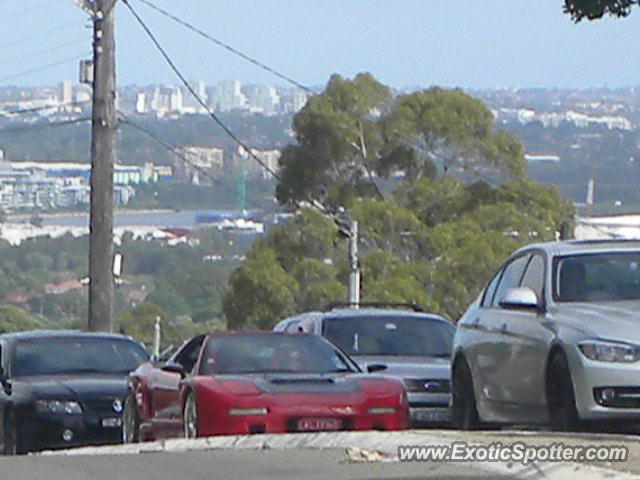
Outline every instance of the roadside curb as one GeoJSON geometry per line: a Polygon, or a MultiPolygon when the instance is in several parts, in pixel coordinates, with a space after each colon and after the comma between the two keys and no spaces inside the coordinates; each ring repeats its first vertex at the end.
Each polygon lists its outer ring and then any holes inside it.
{"type": "MultiPolygon", "coordinates": [[[[399,446],[414,445],[440,445],[457,440],[462,441],[466,440],[464,433],[451,431],[444,432],[430,431],[404,431],[400,432],[333,432],[274,434],[261,434],[245,436],[221,436],[196,439],[173,439],[154,442],[98,447],[86,447],[67,450],[43,452],[39,455],[134,455],[148,453],[178,453],[192,451],[223,450],[228,449],[252,449],[256,450],[273,449],[282,450],[305,449],[358,449],[371,452],[380,452],[385,458],[372,461],[398,461],[397,450],[399,446]]],[[[520,464],[493,462],[478,462],[473,465],[494,474],[520,479],[597,480],[628,480],[637,479],[638,475],[581,463],[541,463],[524,466],[520,464]]]]}

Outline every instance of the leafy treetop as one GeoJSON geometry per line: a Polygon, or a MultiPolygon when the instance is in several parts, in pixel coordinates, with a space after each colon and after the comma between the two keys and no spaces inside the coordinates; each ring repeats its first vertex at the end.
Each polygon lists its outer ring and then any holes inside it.
{"type": "Polygon", "coordinates": [[[631,7],[639,4],[638,0],[565,0],[564,7],[564,11],[570,15],[574,21],[578,22],[584,19],[592,20],[599,19],[606,15],[610,15],[618,17],[626,17],[631,11],[631,7]]]}

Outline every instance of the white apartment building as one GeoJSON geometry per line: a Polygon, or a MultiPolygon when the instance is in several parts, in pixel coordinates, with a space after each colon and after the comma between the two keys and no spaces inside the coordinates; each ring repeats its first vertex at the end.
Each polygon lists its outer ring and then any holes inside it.
{"type": "Polygon", "coordinates": [[[188,146],[180,149],[176,153],[174,162],[176,179],[193,183],[193,184],[210,183],[210,177],[214,178],[222,174],[224,170],[224,152],[222,148],[210,147],[188,146]]]}
{"type": "Polygon", "coordinates": [[[269,170],[268,170],[261,165],[253,158],[241,147],[235,152],[233,162],[236,168],[245,169],[248,176],[256,178],[262,178],[266,180],[274,178],[272,172],[278,173],[279,167],[279,160],[281,155],[281,151],[276,149],[272,150],[265,150],[251,149],[252,154],[256,156],[269,170]]]}

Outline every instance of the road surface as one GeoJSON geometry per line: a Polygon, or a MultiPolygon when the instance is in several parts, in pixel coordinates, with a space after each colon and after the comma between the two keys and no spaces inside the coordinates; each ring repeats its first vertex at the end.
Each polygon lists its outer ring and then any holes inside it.
{"type": "Polygon", "coordinates": [[[267,480],[301,479],[317,480],[408,479],[451,480],[457,479],[474,480],[501,480],[495,474],[481,470],[478,466],[443,464],[406,463],[350,463],[344,449],[318,450],[226,450],[171,453],[146,453],[137,455],[95,456],[42,456],[6,457],[0,458],[0,479],[47,480],[267,480]]]}

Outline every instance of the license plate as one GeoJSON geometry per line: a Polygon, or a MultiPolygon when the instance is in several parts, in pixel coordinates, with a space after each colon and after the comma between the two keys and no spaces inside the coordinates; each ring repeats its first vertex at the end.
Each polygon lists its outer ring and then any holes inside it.
{"type": "Polygon", "coordinates": [[[299,431],[317,431],[338,430],[342,427],[342,423],[340,419],[328,418],[324,419],[320,418],[308,418],[298,420],[297,426],[299,431]]]}
{"type": "Polygon", "coordinates": [[[418,411],[416,412],[412,412],[411,418],[415,421],[420,422],[445,422],[450,421],[450,412],[434,411],[418,411]]]}
{"type": "Polygon", "coordinates": [[[121,418],[117,417],[113,417],[115,418],[103,418],[101,424],[102,422],[102,427],[109,428],[114,428],[121,427],[122,423],[122,422],[121,418]]]}

